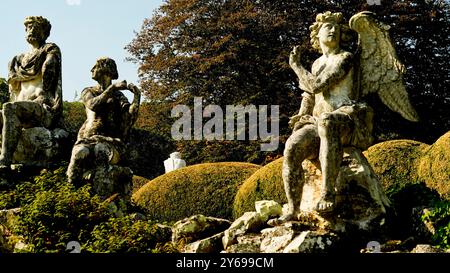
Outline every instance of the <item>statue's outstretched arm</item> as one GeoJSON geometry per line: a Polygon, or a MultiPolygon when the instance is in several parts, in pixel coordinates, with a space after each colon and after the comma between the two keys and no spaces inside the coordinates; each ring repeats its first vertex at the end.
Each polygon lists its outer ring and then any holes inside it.
{"type": "Polygon", "coordinates": [[[312,81],[314,81],[314,76],[305,69],[300,63],[300,58],[301,52],[299,46],[297,46],[291,51],[289,59],[289,63],[291,67],[296,74],[299,80],[299,87],[304,91],[312,93],[311,88],[312,90],[311,85],[312,81]]]}

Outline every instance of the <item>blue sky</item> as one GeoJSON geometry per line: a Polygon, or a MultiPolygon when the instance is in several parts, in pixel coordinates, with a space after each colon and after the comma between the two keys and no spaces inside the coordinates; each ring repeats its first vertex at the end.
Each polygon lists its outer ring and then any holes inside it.
{"type": "Polygon", "coordinates": [[[91,77],[90,70],[98,57],[107,56],[116,60],[119,72],[119,80],[125,79],[129,82],[138,83],[137,66],[124,60],[130,56],[124,48],[134,37],[134,31],[139,31],[145,18],[151,17],[153,11],[162,4],[163,0],[28,0],[1,0],[2,10],[0,20],[1,39],[0,44],[0,77],[6,78],[8,73],[7,64],[15,55],[29,50],[29,46],[25,39],[25,34],[23,22],[26,16],[39,15],[46,17],[52,24],[51,34],[47,41],[56,43],[61,48],[62,54],[63,76],[63,95],[65,101],[73,101],[75,92],[80,93],[84,87],[95,85],[91,77]]]}

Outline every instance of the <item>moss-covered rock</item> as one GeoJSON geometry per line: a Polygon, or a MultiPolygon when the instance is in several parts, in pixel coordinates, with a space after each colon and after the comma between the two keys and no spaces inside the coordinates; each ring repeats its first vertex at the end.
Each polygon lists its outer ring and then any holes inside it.
{"type": "Polygon", "coordinates": [[[380,143],[370,147],[364,154],[367,158],[372,167],[376,173],[384,189],[389,191],[393,187],[400,188],[408,184],[419,182],[418,167],[423,151],[429,147],[429,145],[419,142],[411,140],[393,140],[380,143]]]}
{"type": "Polygon", "coordinates": [[[176,221],[197,214],[221,218],[230,219],[232,215],[233,200],[241,184],[252,174],[260,168],[260,166],[247,163],[227,162],[221,163],[207,163],[190,166],[173,171],[158,177],[148,183],[136,192],[132,198],[135,203],[146,211],[151,219],[163,221],[176,221]]]}
{"type": "Polygon", "coordinates": [[[425,150],[420,160],[418,168],[418,173],[420,178],[428,187],[436,190],[443,197],[450,200],[450,132],[447,132],[432,145],[432,146],[425,150]]]}
{"type": "Polygon", "coordinates": [[[283,158],[279,158],[260,169],[247,179],[240,188],[235,198],[233,206],[233,216],[235,219],[241,216],[245,212],[255,210],[254,205],[256,201],[265,200],[273,200],[281,204],[286,203],[287,201],[285,194],[281,170],[282,168],[283,158]]]}

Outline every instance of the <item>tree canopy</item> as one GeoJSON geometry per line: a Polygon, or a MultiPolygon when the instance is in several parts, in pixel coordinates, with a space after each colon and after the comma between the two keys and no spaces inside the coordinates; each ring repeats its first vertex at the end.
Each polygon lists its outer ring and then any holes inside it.
{"type": "MultiPolygon", "coordinates": [[[[314,22],[317,13],[329,10],[342,12],[347,20],[354,14],[363,10],[373,10],[381,21],[392,26],[390,32],[400,59],[407,66],[406,85],[412,102],[421,117],[420,123],[410,123],[383,105],[377,97],[370,97],[369,102],[375,109],[375,130],[377,141],[395,138],[409,138],[431,143],[450,128],[449,110],[450,102],[449,77],[449,5],[446,1],[420,0],[394,1],[380,5],[368,5],[366,0],[342,1],[303,0],[167,0],[152,16],[144,21],[142,28],[127,48],[131,55],[130,60],[139,64],[141,87],[147,99],[146,106],[147,126],[155,128],[168,135],[173,121],[170,117],[170,110],[177,104],[192,105],[194,97],[202,97],[205,104],[215,104],[220,106],[241,104],[268,105],[280,105],[280,130],[282,142],[289,136],[288,119],[300,108],[301,94],[296,77],[288,64],[289,53],[296,44],[305,49],[304,65],[308,68],[319,55],[310,47],[308,27],[314,22]]],[[[247,161],[260,162],[264,156],[244,156],[247,161]]],[[[182,150],[194,149],[191,144],[179,143],[182,150]]],[[[210,160],[199,155],[195,161],[210,160]]],[[[207,147],[206,142],[195,142],[200,145],[207,147]]],[[[281,154],[283,148],[282,144],[276,153],[281,154]]],[[[231,143],[223,142],[225,149],[231,143]]],[[[250,151],[248,143],[242,142],[250,151]]],[[[221,145],[216,143],[214,149],[221,145]]]]}

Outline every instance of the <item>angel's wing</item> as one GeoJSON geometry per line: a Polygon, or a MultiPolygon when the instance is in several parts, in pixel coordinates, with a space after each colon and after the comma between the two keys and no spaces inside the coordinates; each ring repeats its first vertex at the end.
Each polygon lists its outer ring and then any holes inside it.
{"type": "Polygon", "coordinates": [[[389,26],[375,20],[371,12],[360,12],[350,18],[350,28],[356,31],[359,35],[359,90],[361,98],[369,93],[377,92],[383,103],[406,119],[412,121],[418,121],[419,117],[409,100],[407,92],[404,85],[403,76],[405,69],[404,65],[398,60],[397,55],[388,33],[389,26]]]}

